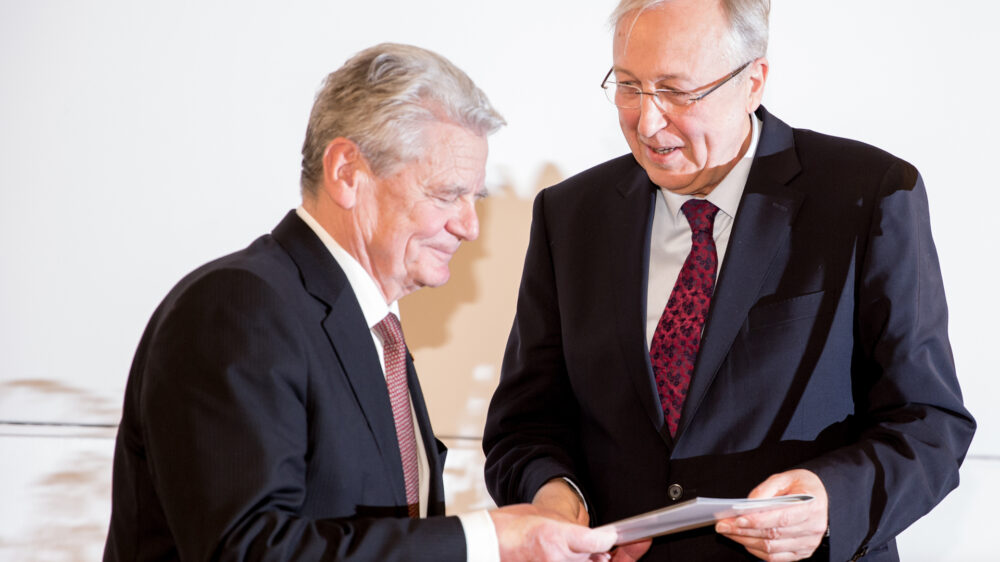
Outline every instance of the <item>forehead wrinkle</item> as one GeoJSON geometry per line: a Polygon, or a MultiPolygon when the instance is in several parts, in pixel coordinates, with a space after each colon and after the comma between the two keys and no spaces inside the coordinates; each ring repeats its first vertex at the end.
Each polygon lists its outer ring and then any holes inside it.
{"type": "Polygon", "coordinates": [[[484,181],[484,173],[478,173],[474,171],[477,166],[476,158],[460,151],[452,154],[450,158],[441,158],[430,167],[430,171],[422,182],[426,190],[438,193],[462,196],[474,192],[478,195],[485,192],[484,181]],[[465,173],[470,171],[469,178],[470,182],[466,183],[465,173]]]}

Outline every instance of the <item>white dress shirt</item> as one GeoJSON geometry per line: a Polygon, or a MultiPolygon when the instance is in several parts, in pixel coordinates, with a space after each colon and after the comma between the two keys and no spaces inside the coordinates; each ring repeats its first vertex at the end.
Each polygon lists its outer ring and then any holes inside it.
{"type": "MultiPolygon", "coordinates": [[[[340,246],[338,242],[300,205],[295,212],[317,235],[343,270],[360,305],[378,355],[384,377],[385,369],[383,342],[374,328],[390,311],[400,317],[398,302],[386,303],[384,296],[374,280],[355,258],[340,246]]],[[[486,510],[458,515],[464,530],[469,562],[499,562],[499,547],[493,522],[486,510]]],[[[420,517],[426,517],[429,497],[430,472],[426,451],[411,399],[410,404],[412,423],[416,440],[419,475],[419,489],[420,517]]]]}
{"type": "MultiPolygon", "coordinates": [[[[684,263],[691,250],[692,233],[689,222],[681,210],[682,205],[694,196],[676,194],[661,188],[656,198],[650,241],[650,251],[647,284],[647,302],[646,343],[649,350],[655,330],[684,263]]],[[[713,236],[717,252],[717,281],[729,241],[732,228],[757,146],[761,122],[756,116],[751,115],[751,142],[745,154],[720,183],[704,198],[719,208],[713,224],[713,236]]]]}

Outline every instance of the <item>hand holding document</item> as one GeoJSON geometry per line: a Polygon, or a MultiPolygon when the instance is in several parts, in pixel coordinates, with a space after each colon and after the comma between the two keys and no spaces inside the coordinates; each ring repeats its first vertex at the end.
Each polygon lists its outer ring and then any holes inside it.
{"type": "Polygon", "coordinates": [[[778,509],[812,501],[813,495],[789,495],[758,499],[695,498],[681,503],[621,520],[599,527],[601,529],[612,529],[619,535],[616,544],[624,544],[647,538],[688,530],[711,524],[719,520],[743,514],[778,509]]]}

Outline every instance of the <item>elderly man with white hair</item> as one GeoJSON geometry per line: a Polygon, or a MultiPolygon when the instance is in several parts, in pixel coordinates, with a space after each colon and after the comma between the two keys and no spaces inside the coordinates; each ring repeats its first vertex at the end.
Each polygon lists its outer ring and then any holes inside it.
{"type": "Polygon", "coordinates": [[[247,248],[202,266],[175,285],[151,318],[132,364],[115,452],[112,513],[104,560],[363,560],[368,561],[585,560],[612,547],[614,534],[542,517],[538,508],[524,505],[446,517],[442,476],[446,448],[435,438],[398,319],[398,299],[422,287],[443,285],[449,278],[449,262],[461,243],[478,237],[477,199],[483,198],[487,137],[504,122],[470,78],[441,56],[415,47],[385,43],[361,52],[328,77],[315,102],[304,142],[301,179],[302,205],[247,248]]]}
{"type": "Polygon", "coordinates": [[[613,65],[602,84],[617,113],[630,153],[595,167],[538,194],[515,318],[484,438],[487,484],[499,504],[529,501],[579,523],[603,524],[701,496],[729,498],[809,494],[815,499],[795,507],[725,519],[716,524],[618,548],[617,559],[671,560],[898,560],[894,536],[936,505],[958,482],[958,471],[976,426],[963,404],[948,339],[946,306],[922,180],[913,166],[875,147],[790,127],[760,106],[769,68],[767,58],[768,0],[622,0],[614,14],[613,65]]]}

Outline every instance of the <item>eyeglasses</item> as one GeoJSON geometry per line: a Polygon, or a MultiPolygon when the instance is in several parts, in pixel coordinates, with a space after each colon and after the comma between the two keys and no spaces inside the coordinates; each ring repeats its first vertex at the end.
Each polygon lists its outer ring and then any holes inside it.
{"type": "Polygon", "coordinates": [[[638,86],[632,83],[618,83],[612,76],[614,68],[610,69],[601,84],[609,101],[621,109],[638,109],[641,104],[641,97],[645,95],[652,96],[656,104],[661,110],[666,111],[671,107],[682,108],[694,104],[718,89],[738,75],[754,61],[752,60],[744,64],[710,87],[707,85],[697,89],[693,92],[668,88],[656,89],[651,92],[644,91],[638,86]],[[707,87],[708,89],[700,93],[695,92],[707,87]]]}

